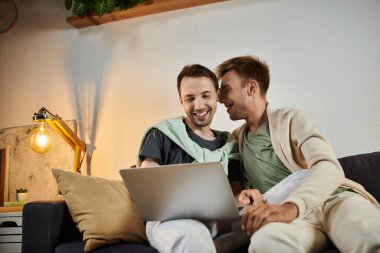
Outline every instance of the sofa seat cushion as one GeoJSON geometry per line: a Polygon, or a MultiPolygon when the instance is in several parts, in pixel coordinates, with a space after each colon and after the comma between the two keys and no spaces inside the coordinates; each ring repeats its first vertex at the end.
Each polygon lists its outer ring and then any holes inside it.
{"type": "MultiPolygon", "coordinates": [[[[115,244],[103,246],[91,251],[93,253],[158,253],[158,251],[148,245],[141,244],[127,243],[122,243],[118,244],[115,244]]],[[[61,244],[55,249],[55,253],[84,253],[84,242],[81,240],[74,240],[76,241],[72,241],[61,244]]]]}

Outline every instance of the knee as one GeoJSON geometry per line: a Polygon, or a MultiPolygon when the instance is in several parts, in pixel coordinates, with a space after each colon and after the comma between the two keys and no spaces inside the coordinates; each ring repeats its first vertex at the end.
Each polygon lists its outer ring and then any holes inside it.
{"type": "Polygon", "coordinates": [[[248,252],[250,253],[263,252],[270,252],[268,248],[271,244],[273,248],[272,240],[273,242],[273,234],[268,228],[267,230],[265,225],[264,227],[263,227],[257,231],[251,236],[249,248],[248,252]]]}
{"type": "Polygon", "coordinates": [[[148,238],[152,246],[156,248],[159,252],[166,253],[180,252],[187,253],[197,252],[202,253],[214,253],[216,252],[214,244],[210,234],[207,229],[204,225],[198,222],[189,220],[179,220],[175,221],[172,221],[160,223],[159,226],[154,227],[154,229],[148,234],[148,238]]]}
{"type": "Polygon", "coordinates": [[[284,223],[272,223],[264,226],[254,233],[251,237],[249,248],[249,253],[264,252],[299,252],[299,248],[297,245],[297,240],[291,236],[287,233],[282,233],[281,230],[282,227],[288,225],[284,223]]]}
{"type": "Polygon", "coordinates": [[[380,223],[376,221],[368,221],[370,220],[366,221],[367,222],[361,221],[353,222],[352,225],[356,230],[360,232],[361,240],[359,236],[358,239],[353,247],[351,247],[355,250],[351,252],[380,252],[380,223]]]}
{"type": "Polygon", "coordinates": [[[212,241],[211,239],[209,240],[210,236],[202,236],[202,233],[199,233],[199,231],[192,231],[186,230],[188,231],[182,231],[178,233],[177,237],[179,242],[183,242],[182,243],[187,245],[191,245],[208,241],[212,241]]]}
{"type": "MultiPolygon", "coordinates": [[[[177,247],[181,249],[180,252],[186,252],[191,253],[196,252],[202,253],[200,252],[207,253],[215,253],[216,249],[213,241],[210,235],[211,234],[206,234],[201,232],[198,230],[189,230],[180,234],[178,237],[176,244],[174,247],[177,248],[177,247]]],[[[179,252],[176,250],[172,252],[179,252]]]]}

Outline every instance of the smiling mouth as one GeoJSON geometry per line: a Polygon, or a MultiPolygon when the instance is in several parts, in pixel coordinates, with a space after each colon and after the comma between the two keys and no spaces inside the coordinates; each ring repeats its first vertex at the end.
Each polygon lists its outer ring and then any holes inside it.
{"type": "Polygon", "coordinates": [[[203,118],[204,117],[209,113],[209,110],[204,110],[206,111],[196,112],[192,114],[195,115],[197,117],[203,118]]]}

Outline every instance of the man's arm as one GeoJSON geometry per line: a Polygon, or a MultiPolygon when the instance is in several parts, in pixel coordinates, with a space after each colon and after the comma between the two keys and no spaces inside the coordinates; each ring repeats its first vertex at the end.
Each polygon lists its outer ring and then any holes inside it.
{"type": "Polygon", "coordinates": [[[345,178],[343,170],[336,157],[332,147],[327,140],[319,131],[309,115],[301,111],[295,111],[291,117],[290,134],[292,154],[288,154],[287,159],[290,160],[294,157],[303,157],[306,165],[310,170],[309,174],[305,179],[300,187],[290,194],[288,198],[283,202],[291,202],[297,205],[299,211],[299,215],[303,215],[309,210],[326,201],[331,195],[341,184],[345,178]]]}
{"type": "Polygon", "coordinates": [[[150,157],[145,157],[143,161],[142,162],[141,167],[153,167],[161,165],[159,164],[160,160],[156,158],[150,157]]]}
{"type": "Polygon", "coordinates": [[[163,150],[163,146],[162,142],[163,142],[162,136],[163,134],[158,130],[153,128],[148,132],[144,143],[141,148],[139,152],[139,158],[141,159],[141,163],[140,167],[152,167],[161,165],[162,161],[161,152],[162,148],[163,150]]]}

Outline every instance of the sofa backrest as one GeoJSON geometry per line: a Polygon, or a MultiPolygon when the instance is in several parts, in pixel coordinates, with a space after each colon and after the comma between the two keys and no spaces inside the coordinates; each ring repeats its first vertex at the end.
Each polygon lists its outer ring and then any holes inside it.
{"type": "Polygon", "coordinates": [[[361,154],[339,158],[338,160],[343,168],[345,173],[346,177],[360,184],[380,202],[380,152],[369,153],[361,154]]]}

